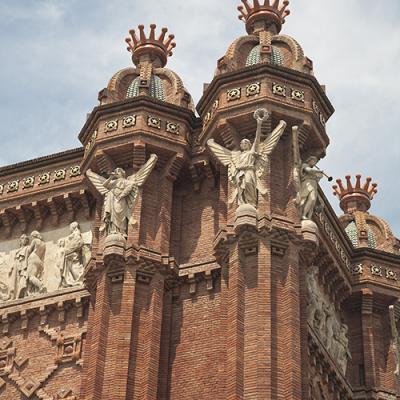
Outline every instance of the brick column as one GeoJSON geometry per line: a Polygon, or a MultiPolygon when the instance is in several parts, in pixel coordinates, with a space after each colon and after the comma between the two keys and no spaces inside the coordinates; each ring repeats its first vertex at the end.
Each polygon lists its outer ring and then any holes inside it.
{"type": "Polygon", "coordinates": [[[114,290],[113,297],[113,304],[111,310],[113,316],[112,323],[109,327],[109,338],[111,339],[108,344],[113,356],[108,362],[112,362],[112,377],[109,381],[109,396],[114,400],[125,400],[127,394],[129,365],[130,361],[129,358],[132,336],[134,302],[135,296],[136,274],[136,267],[133,265],[127,265],[123,279],[123,283],[116,285],[120,286],[114,290]]]}
{"type": "Polygon", "coordinates": [[[142,395],[137,399],[156,400],[158,391],[158,379],[160,363],[160,348],[163,311],[164,287],[164,278],[158,271],[152,278],[149,288],[149,297],[148,313],[146,325],[146,334],[145,339],[146,341],[143,345],[143,358],[136,364],[136,368],[142,369],[143,373],[142,377],[143,381],[141,384],[142,389],[141,391],[142,395]]]}
{"type": "Polygon", "coordinates": [[[371,388],[376,386],[376,377],[375,358],[374,354],[373,331],[373,292],[368,289],[363,289],[362,292],[361,314],[364,357],[365,385],[366,387],[371,388]]]}
{"type": "Polygon", "coordinates": [[[223,294],[227,305],[227,327],[226,344],[227,348],[226,371],[226,394],[225,398],[228,400],[240,400],[244,398],[244,367],[243,363],[244,353],[244,293],[245,289],[244,284],[244,278],[240,258],[239,244],[236,240],[230,251],[229,268],[229,281],[228,285],[225,289],[226,293],[223,294]]]}
{"type": "Polygon", "coordinates": [[[270,238],[260,237],[259,242],[258,254],[257,299],[257,383],[257,399],[272,399],[272,328],[271,324],[272,310],[271,293],[272,295],[271,277],[272,279],[271,270],[272,265],[270,238]]]}
{"type": "Polygon", "coordinates": [[[281,297],[275,300],[282,302],[281,313],[277,318],[280,328],[280,345],[284,350],[284,367],[279,370],[282,376],[278,377],[278,381],[282,383],[278,392],[284,399],[303,399],[302,394],[302,368],[304,365],[302,362],[302,352],[305,356],[307,349],[307,330],[303,329],[306,322],[306,315],[301,315],[300,310],[300,303],[304,306],[305,286],[300,292],[300,282],[299,261],[298,248],[290,242],[283,260],[283,272],[281,281],[282,288],[281,297]]]}
{"type": "Polygon", "coordinates": [[[82,400],[101,400],[103,383],[104,370],[106,358],[106,351],[108,324],[109,307],[108,296],[108,280],[104,272],[97,282],[96,294],[92,295],[88,323],[88,331],[84,358],[83,373],[84,380],[81,387],[81,396],[82,400]]]}

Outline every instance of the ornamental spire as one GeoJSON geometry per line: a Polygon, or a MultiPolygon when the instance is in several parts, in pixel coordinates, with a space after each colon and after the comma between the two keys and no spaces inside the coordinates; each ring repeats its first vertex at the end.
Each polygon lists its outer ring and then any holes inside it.
{"type": "Polygon", "coordinates": [[[350,213],[356,211],[366,211],[370,208],[372,200],[377,192],[377,183],[372,183],[372,178],[368,177],[363,185],[361,182],[361,175],[356,175],[356,181],[355,185],[352,184],[350,175],[345,177],[346,181],[346,188],[341,179],[337,179],[337,185],[333,185],[334,193],[340,200],[340,206],[345,213],[350,213]]]}
{"type": "Polygon", "coordinates": [[[253,5],[249,4],[249,0],[241,0],[245,7],[239,5],[238,9],[240,12],[239,19],[243,20],[246,25],[246,29],[249,34],[252,34],[258,31],[263,30],[271,31],[275,34],[279,33],[285,21],[286,16],[290,15],[290,11],[287,8],[289,4],[289,0],[284,0],[281,5],[281,0],[264,0],[264,4],[260,4],[260,0],[253,0],[253,5]]]}
{"type": "Polygon", "coordinates": [[[146,57],[152,61],[159,60],[163,68],[167,63],[168,57],[172,55],[172,50],[176,47],[176,43],[174,41],[174,35],[170,34],[167,38],[166,35],[168,29],[164,27],[161,29],[161,33],[157,39],[155,34],[156,26],[155,24],[150,24],[150,33],[147,38],[144,31],[144,25],[138,25],[139,33],[139,38],[133,29],[129,31],[131,37],[125,39],[128,45],[127,50],[132,53],[132,60],[135,65],[139,65],[142,59],[146,57]]]}

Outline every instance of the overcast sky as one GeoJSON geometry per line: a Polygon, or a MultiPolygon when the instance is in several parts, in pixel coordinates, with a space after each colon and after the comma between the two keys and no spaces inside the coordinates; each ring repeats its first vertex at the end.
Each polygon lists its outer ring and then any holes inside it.
{"type": "MultiPolygon", "coordinates": [[[[0,7],[0,78],[2,98],[0,110],[1,131],[0,165],[5,165],[80,146],[77,137],[88,113],[97,103],[97,94],[116,71],[132,64],[124,40],[130,28],[136,28],[138,24],[157,23],[159,28],[165,25],[176,35],[177,46],[168,66],[181,76],[187,88],[197,102],[201,95],[203,83],[211,81],[217,62],[233,40],[245,34],[244,24],[237,19],[238,0],[0,0],[0,7]]],[[[331,142],[326,159],[320,163],[335,178],[350,174],[371,175],[379,185],[379,192],[374,201],[371,212],[386,219],[400,237],[400,211],[397,206],[399,200],[400,138],[400,0],[317,0],[291,0],[291,13],[282,31],[298,40],[306,53],[314,62],[315,74],[320,83],[326,85],[328,95],[337,111],[326,126],[331,142]]],[[[331,194],[330,185],[323,184],[326,193],[334,206],[338,202],[331,194]]]]}

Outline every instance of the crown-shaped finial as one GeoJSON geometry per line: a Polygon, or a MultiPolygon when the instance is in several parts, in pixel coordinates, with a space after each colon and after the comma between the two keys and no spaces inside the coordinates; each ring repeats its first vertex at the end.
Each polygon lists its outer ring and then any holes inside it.
{"type": "Polygon", "coordinates": [[[340,200],[340,206],[345,213],[350,213],[354,211],[366,211],[370,208],[371,202],[377,192],[377,183],[372,183],[372,178],[368,177],[363,185],[361,182],[361,175],[356,175],[356,182],[354,186],[351,181],[351,176],[345,176],[346,182],[346,186],[345,188],[341,179],[337,179],[337,185],[333,185],[334,193],[340,200]]]}
{"type": "Polygon", "coordinates": [[[239,5],[238,9],[240,12],[239,19],[244,20],[246,25],[246,29],[249,34],[253,34],[257,29],[262,30],[269,30],[275,28],[276,32],[273,33],[279,33],[285,21],[286,16],[290,15],[290,12],[287,8],[289,4],[289,0],[284,0],[281,5],[281,0],[264,0],[264,4],[260,4],[260,0],[253,0],[253,6],[249,5],[249,0],[241,0],[245,7],[239,5]]]}
{"type": "Polygon", "coordinates": [[[151,56],[151,60],[160,59],[162,66],[166,65],[168,57],[172,55],[172,50],[176,47],[176,43],[174,41],[173,43],[174,35],[170,34],[166,39],[167,28],[162,28],[160,36],[156,40],[155,32],[156,28],[156,24],[150,24],[150,34],[147,38],[144,31],[144,25],[138,25],[139,33],[139,39],[136,34],[137,33],[133,29],[129,31],[131,37],[124,40],[128,43],[128,51],[132,53],[132,59],[135,65],[138,65],[142,56],[147,55],[151,56]]]}

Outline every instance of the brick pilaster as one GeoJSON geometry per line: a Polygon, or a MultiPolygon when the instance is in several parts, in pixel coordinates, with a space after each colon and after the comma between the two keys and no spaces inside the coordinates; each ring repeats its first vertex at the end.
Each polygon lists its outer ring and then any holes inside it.
{"type": "Polygon", "coordinates": [[[227,348],[226,371],[226,394],[225,398],[228,400],[240,400],[244,398],[244,367],[243,363],[244,351],[244,312],[245,314],[244,293],[245,289],[243,272],[240,259],[240,252],[237,240],[232,246],[230,255],[229,272],[229,283],[226,289],[225,300],[227,303],[227,327],[226,344],[227,348]]]}
{"type": "Polygon", "coordinates": [[[144,345],[144,355],[139,367],[143,369],[143,378],[142,387],[143,399],[150,400],[157,400],[158,377],[160,362],[160,347],[163,310],[164,288],[164,278],[161,274],[157,273],[152,278],[149,289],[149,303],[147,323],[146,343],[144,345]]]}
{"type": "Polygon", "coordinates": [[[362,330],[364,357],[365,386],[370,388],[376,386],[376,370],[374,350],[373,335],[373,294],[371,290],[367,289],[363,289],[362,292],[361,315],[362,330]]]}

